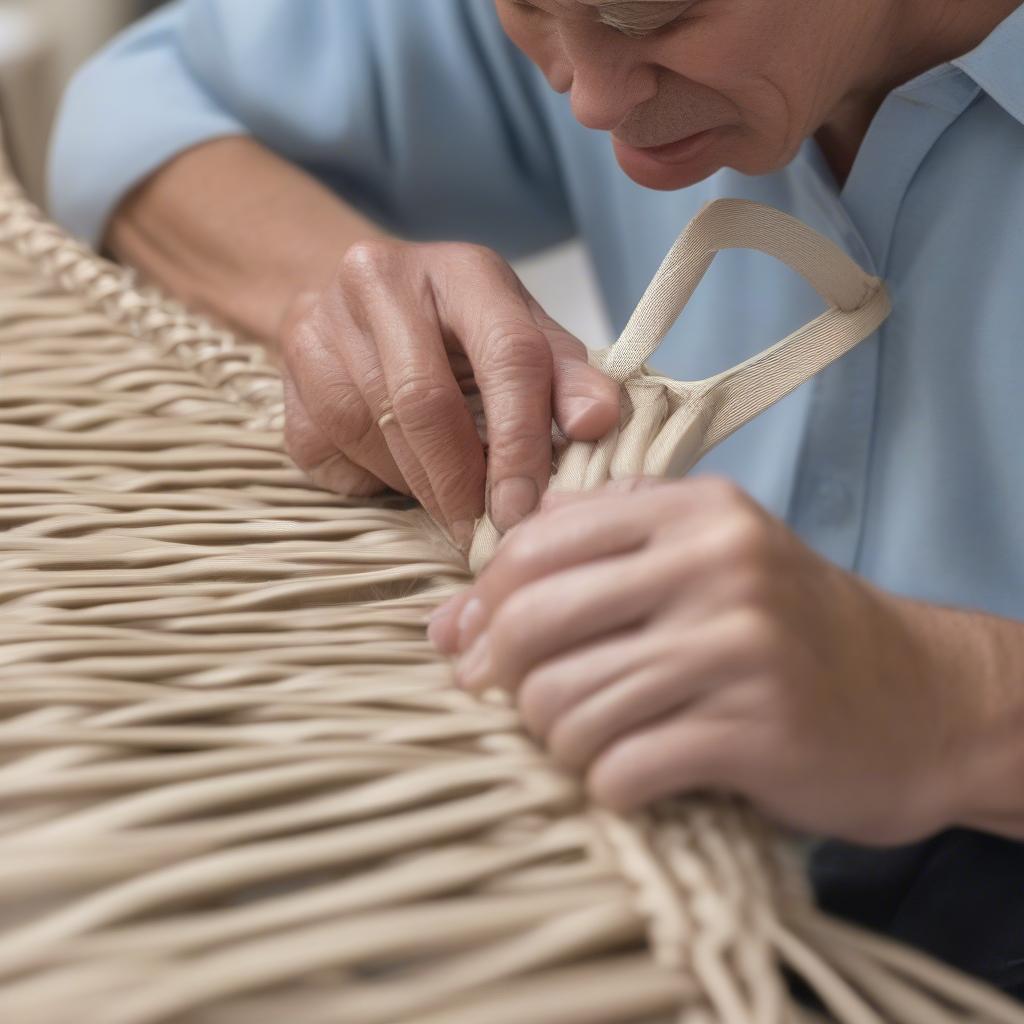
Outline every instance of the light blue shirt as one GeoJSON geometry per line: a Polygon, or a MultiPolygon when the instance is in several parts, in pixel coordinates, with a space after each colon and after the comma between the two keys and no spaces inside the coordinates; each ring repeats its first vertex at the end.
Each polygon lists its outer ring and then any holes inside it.
{"type": "MultiPolygon", "coordinates": [[[[668,194],[643,189],[628,180],[615,163],[607,136],[576,124],[567,103],[506,40],[487,0],[187,0],[142,23],[94,60],[74,81],[62,111],[50,161],[52,208],[67,227],[95,242],[118,199],[172,155],[212,137],[247,132],[303,166],[394,230],[411,237],[477,239],[513,257],[578,234],[587,245],[613,325],[620,328],[679,229],[712,196],[742,196],[783,208],[836,240],[863,266],[888,281],[895,312],[877,335],[721,446],[700,467],[733,477],[832,560],[900,593],[1024,618],[1024,9],[1018,9],[979,49],[896,90],[881,107],[841,192],[812,140],[784,171],[755,179],[726,169],[691,189],[668,194]]],[[[819,299],[792,272],[758,253],[730,252],[720,256],[654,363],[678,378],[702,377],[752,354],[820,311],[819,299]]]]}
{"type": "MultiPolygon", "coordinates": [[[[784,209],[827,235],[889,286],[895,310],[880,332],[715,450],[700,466],[734,478],[827,557],[897,593],[1024,618],[1024,8],[1019,8],[978,49],[897,89],[878,110],[845,186],[840,190],[812,140],[783,171],[754,179],[726,169],[691,189],[665,194],[635,186],[616,166],[607,136],[578,126],[567,103],[505,39],[488,0],[182,0],[128,32],[80,73],[66,98],[53,147],[51,191],[54,214],[75,232],[95,242],[118,199],[172,155],[217,136],[247,132],[308,170],[387,226],[408,237],[476,240],[514,256],[578,235],[589,251],[613,325],[620,328],[679,230],[709,198],[747,197],[784,209]]],[[[758,253],[728,252],[720,256],[653,363],[678,378],[702,378],[765,347],[820,312],[819,299],[792,272],[758,253]]],[[[862,887],[865,874],[901,893],[942,856],[951,888],[971,914],[981,891],[995,892],[984,865],[998,862],[997,840],[966,833],[959,846],[915,850],[896,863],[878,856],[832,868],[862,887]],[[966,873],[947,851],[965,849],[966,873]]],[[[973,937],[965,953],[938,951],[1007,985],[1024,984],[1023,863],[1013,854],[1013,897],[994,900],[1014,941],[987,952],[971,917],[958,933],[973,937]]],[[[879,911],[874,924],[935,947],[946,930],[930,926],[926,902],[879,911]]]]}

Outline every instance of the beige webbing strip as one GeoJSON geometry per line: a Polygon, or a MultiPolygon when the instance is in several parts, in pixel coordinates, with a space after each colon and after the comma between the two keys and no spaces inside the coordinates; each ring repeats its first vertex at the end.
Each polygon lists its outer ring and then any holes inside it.
{"type": "MultiPolygon", "coordinates": [[[[855,314],[867,305],[885,310],[884,289],[880,280],[868,275],[837,246],[795,218],[762,204],[740,199],[718,199],[707,204],[685,228],[665,258],[608,357],[604,371],[621,383],[640,370],[653,354],[688,302],[719,250],[742,248],[758,250],[783,262],[803,276],[837,314],[855,314]]],[[[860,340],[854,322],[837,315],[829,346],[833,359],[860,340]]],[[[798,362],[785,375],[791,387],[806,377],[798,362]]],[[[785,347],[799,336],[799,332],[782,343],[785,347]]]]}
{"type": "MultiPolygon", "coordinates": [[[[874,332],[891,311],[884,283],[866,273],[834,244],[788,214],[746,200],[724,199],[707,204],[690,222],[669,251],[616,343],[609,349],[591,354],[592,361],[623,386],[623,414],[620,426],[601,441],[573,443],[560,453],[550,486],[558,490],[592,489],[607,481],[637,474],[682,476],[713,447],[874,332]],[[830,306],[824,313],[769,348],[731,369],[700,381],[679,382],[649,372],[644,366],[684,309],[719,250],[747,247],[777,258],[804,276],[830,306]]],[[[478,525],[469,557],[473,570],[480,570],[495,551],[501,536],[486,516],[478,525]]]]}

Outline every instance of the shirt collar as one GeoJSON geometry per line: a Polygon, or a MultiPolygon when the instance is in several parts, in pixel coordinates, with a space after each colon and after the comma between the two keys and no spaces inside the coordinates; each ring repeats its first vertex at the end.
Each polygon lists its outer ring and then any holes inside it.
{"type": "Polygon", "coordinates": [[[952,62],[1013,117],[1024,124],[1024,4],[1007,17],[978,47],[952,62]]]}

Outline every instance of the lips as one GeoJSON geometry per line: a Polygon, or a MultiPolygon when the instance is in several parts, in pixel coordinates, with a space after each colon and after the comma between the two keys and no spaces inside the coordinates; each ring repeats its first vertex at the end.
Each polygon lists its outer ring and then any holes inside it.
{"type": "Polygon", "coordinates": [[[616,136],[614,140],[617,149],[624,150],[642,158],[645,162],[652,161],[663,164],[681,163],[692,158],[710,140],[715,128],[710,128],[683,136],[667,143],[645,146],[636,145],[616,136]]]}
{"type": "Polygon", "coordinates": [[[614,129],[611,134],[616,141],[637,150],[659,150],[675,145],[718,125],[722,121],[694,115],[698,112],[692,110],[688,119],[676,118],[670,121],[665,117],[655,117],[648,115],[642,119],[635,115],[628,118],[614,129]],[[702,121],[706,128],[694,127],[702,121]]]}
{"type": "Polygon", "coordinates": [[[665,143],[648,146],[642,146],[634,147],[642,150],[649,155],[656,158],[663,156],[670,153],[682,144],[696,138],[705,132],[694,132],[680,138],[665,143]]]}

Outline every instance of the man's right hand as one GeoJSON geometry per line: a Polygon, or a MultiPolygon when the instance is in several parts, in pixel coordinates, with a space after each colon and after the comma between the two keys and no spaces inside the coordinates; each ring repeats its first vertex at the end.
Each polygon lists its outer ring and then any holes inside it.
{"type": "Polygon", "coordinates": [[[291,457],[320,485],[346,496],[367,496],[388,488],[413,495],[464,549],[485,506],[502,533],[533,510],[551,475],[551,419],[571,440],[597,440],[616,424],[619,413],[618,385],[587,363],[585,345],[548,317],[501,256],[481,246],[457,243],[414,244],[376,237],[349,247],[332,282],[318,292],[299,295],[285,319],[280,343],[285,368],[286,442],[291,457]],[[478,393],[482,401],[488,447],[486,454],[467,396],[478,393]]]}

